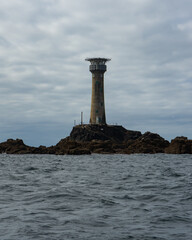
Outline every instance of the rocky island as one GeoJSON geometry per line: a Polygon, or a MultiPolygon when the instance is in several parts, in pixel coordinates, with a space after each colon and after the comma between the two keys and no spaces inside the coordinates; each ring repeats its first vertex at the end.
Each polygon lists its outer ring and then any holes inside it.
{"type": "Polygon", "coordinates": [[[110,125],[88,124],[86,125],[80,125],[74,126],[69,136],[65,138],[60,140],[56,145],[48,147],[43,146],[35,147],[28,146],[24,144],[23,140],[19,139],[13,140],[14,139],[9,139],[5,142],[0,143],[0,153],[15,154],[53,154],[62,155],[67,154],[76,155],[97,153],[98,154],[126,154],[143,153],[152,154],[156,153],[179,154],[192,154],[192,140],[189,140],[185,137],[177,137],[170,142],[166,140],[159,135],[155,133],[147,132],[143,134],[139,131],[128,130],[121,126],[115,125],[110,125]]]}
{"type": "Polygon", "coordinates": [[[85,125],[81,119],[81,125],[74,126],[69,136],[61,140],[54,146],[47,147],[43,146],[35,147],[28,146],[24,144],[23,140],[19,139],[13,140],[14,139],[9,139],[5,142],[0,143],[0,153],[15,154],[56,154],[60,155],[69,154],[77,154],[75,155],[96,153],[101,154],[123,154],[146,153],[152,154],[155,153],[182,154],[192,154],[192,140],[189,140],[185,137],[177,137],[170,142],[166,140],[156,133],[147,132],[143,134],[139,131],[128,130],[121,126],[115,125],[108,125],[106,122],[104,98],[104,74],[107,69],[106,63],[112,59],[104,58],[88,58],[84,60],[91,62],[90,63],[89,69],[92,74],[92,89],[90,123],[85,125]]]}

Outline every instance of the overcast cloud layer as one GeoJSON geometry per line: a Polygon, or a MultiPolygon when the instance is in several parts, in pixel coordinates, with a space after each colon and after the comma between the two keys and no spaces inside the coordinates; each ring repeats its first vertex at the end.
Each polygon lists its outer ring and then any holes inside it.
{"type": "Polygon", "coordinates": [[[0,0],[0,92],[1,96],[0,107],[0,142],[10,138],[22,138],[26,144],[37,146],[41,144],[49,146],[56,143],[70,133],[75,120],[80,123],[80,112],[83,111],[85,124],[89,121],[91,97],[91,74],[88,69],[89,63],[83,60],[87,57],[105,57],[113,59],[108,64],[108,70],[105,75],[105,95],[107,122],[111,124],[119,124],[129,129],[135,130],[156,132],[168,140],[177,136],[183,135],[192,138],[192,33],[192,0],[120,0],[116,1],[108,0],[103,1],[83,0],[0,0]]]}

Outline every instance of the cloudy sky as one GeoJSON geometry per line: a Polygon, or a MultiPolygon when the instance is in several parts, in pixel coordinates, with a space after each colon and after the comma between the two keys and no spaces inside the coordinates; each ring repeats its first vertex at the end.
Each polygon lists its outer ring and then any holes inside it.
{"type": "Polygon", "coordinates": [[[88,123],[90,115],[91,93],[91,74],[88,69],[90,63],[83,60],[87,57],[104,57],[113,59],[107,63],[108,69],[105,75],[105,99],[107,124],[118,124],[132,130],[138,130],[143,133],[147,131],[155,132],[169,140],[177,136],[183,135],[192,139],[192,0],[104,0],[4,0],[0,0],[0,138],[1,142],[9,138],[22,138],[26,144],[35,146],[42,145],[51,146],[69,134],[74,124],[74,119],[78,124],[80,120],[80,113],[84,112],[84,122],[88,123]]]}

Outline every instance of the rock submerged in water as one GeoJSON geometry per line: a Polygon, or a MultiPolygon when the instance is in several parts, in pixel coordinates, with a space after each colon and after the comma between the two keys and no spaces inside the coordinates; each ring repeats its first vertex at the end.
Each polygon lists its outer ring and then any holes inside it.
{"type": "Polygon", "coordinates": [[[47,147],[43,146],[39,146],[38,148],[25,145],[21,139],[9,139],[5,142],[0,143],[0,153],[15,154],[52,154],[63,155],[67,154],[72,155],[78,155],[95,153],[102,154],[122,154],[145,153],[151,153],[149,154],[158,153],[183,154],[187,153],[192,154],[192,140],[189,140],[185,137],[178,137],[174,139],[170,143],[159,135],[155,133],[147,132],[141,135],[141,132],[137,131],[128,130],[121,126],[101,125],[78,125],[73,128],[69,136],[61,140],[54,146],[47,147]]]}

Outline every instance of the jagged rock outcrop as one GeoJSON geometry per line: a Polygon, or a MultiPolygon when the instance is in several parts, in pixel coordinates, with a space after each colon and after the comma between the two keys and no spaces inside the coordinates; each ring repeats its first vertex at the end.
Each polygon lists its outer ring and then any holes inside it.
{"type": "Polygon", "coordinates": [[[140,137],[134,141],[133,140],[129,140],[127,143],[127,149],[123,152],[128,153],[164,153],[164,149],[169,146],[169,142],[156,133],[146,132],[140,137]]]}
{"type": "Polygon", "coordinates": [[[175,139],[171,140],[171,142],[169,146],[165,149],[165,153],[172,154],[192,154],[192,140],[188,140],[188,138],[186,137],[180,136],[182,137],[176,137],[175,139]]]}
{"type": "Polygon", "coordinates": [[[30,147],[24,144],[23,141],[24,140],[19,139],[13,140],[15,139],[9,139],[5,142],[0,143],[0,153],[15,154],[23,154],[32,153],[33,149],[33,147],[30,147]]]}
{"type": "Polygon", "coordinates": [[[60,155],[68,154],[71,155],[78,155],[87,154],[91,154],[90,150],[89,149],[86,145],[80,142],[78,142],[71,140],[68,136],[67,138],[60,140],[59,143],[58,142],[54,148],[55,154],[60,155]]]}
{"type": "Polygon", "coordinates": [[[79,143],[86,143],[87,148],[93,153],[124,153],[128,154],[135,153],[163,153],[165,148],[169,146],[169,142],[157,134],[148,132],[142,135],[141,132],[137,131],[127,130],[121,126],[99,125],[80,125],[74,127],[69,137],[72,141],[76,141],[79,143]]]}
{"type": "Polygon", "coordinates": [[[14,139],[9,139],[5,142],[0,143],[0,153],[15,154],[53,154],[62,155],[67,154],[76,155],[96,153],[101,154],[122,154],[145,153],[164,153],[179,154],[192,153],[192,140],[189,140],[185,137],[178,137],[174,139],[170,143],[159,135],[155,133],[147,132],[143,134],[138,131],[127,130],[121,126],[99,125],[80,125],[74,127],[71,132],[70,136],[60,140],[55,146],[45,147],[46,146],[32,147],[28,146],[20,139],[12,140],[14,139]]]}
{"type": "Polygon", "coordinates": [[[137,131],[128,130],[121,126],[115,125],[78,125],[74,127],[73,128],[70,134],[70,139],[74,141],[83,142],[85,142],[95,140],[104,141],[109,140],[115,142],[122,142],[128,140],[134,140],[138,138],[142,135],[141,132],[137,131]]]}

